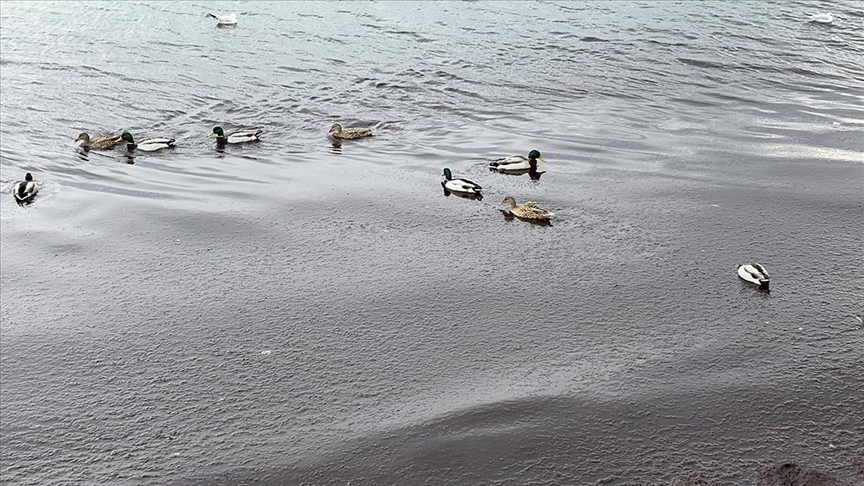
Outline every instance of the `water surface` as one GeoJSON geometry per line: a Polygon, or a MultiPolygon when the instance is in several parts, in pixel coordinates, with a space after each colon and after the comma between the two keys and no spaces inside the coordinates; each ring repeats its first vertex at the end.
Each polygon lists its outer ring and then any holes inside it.
{"type": "Polygon", "coordinates": [[[694,473],[727,484],[753,484],[758,464],[790,460],[841,476],[862,454],[863,271],[864,15],[856,2],[626,2],[128,3],[4,2],[0,11],[0,147],[2,271],[0,275],[0,383],[1,479],[8,484],[490,484],[660,483],[694,473]],[[129,156],[122,150],[81,154],[71,144],[79,132],[114,133],[126,129],[140,138],[170,135],[179,145],[170,152],[129,156]],[[494,158],[537,148],[550,160],[539,179],[490,173],[484,166],[494,158]],[[496,206],[505,195],[534,200],[559,216],[550,228],[506,219],[496,206]],[[261,143],[218,151],[205,135],[215,125],[265,129],[261,143]],[[439,181],[444,166],[484,185],[483,202],[444,196],[439,181]],[[772,294],[759,294],[735,278],[738,263],[759,261],[773,273],[772,294]],[[325,131],[333,122],[375,129],[376,137],[334,147],[325,131]],[[27,208],[14,205],[10,185],[29,170],[42,185],[37,201],[27,208]],[[237,28],[215,28],[207,12],[240,12],[237,28]],[[808,23],[810,13],[833,11],[832,26],[808,23]]]}

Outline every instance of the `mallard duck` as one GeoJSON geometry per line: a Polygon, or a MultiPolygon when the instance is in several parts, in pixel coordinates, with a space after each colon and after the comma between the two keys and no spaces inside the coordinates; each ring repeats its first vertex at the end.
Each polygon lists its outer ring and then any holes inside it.
{"type": "Polygon", "coordinates": [[[338,139],[349,140],[362,138],[372,136],[372,130],[367,128],[354,127],[344,128],[338,123],[334,123],[329,129],[328,134],[334,138],[338,139]]]}
{"type": "Polygon", "coordinates": [[[81,132],[75,140],[75,145],[79,146],[86,150],[93,148],[96,149],[108,149],[112,148],[116,145],[123,142],[122,137],[99,137],[91,140],[89,134],[85,132],[81,132]]]}
{"type": "Polygon", "coordinates": [[[511,171],[529,170],[531,169],[536,170],[538,160],[546,163],[546,159],[536,150],[531,150],[527,157],[519,155],[505,157],[494,161],[489,164],[489,168],[500,172],[511,171]]]}
{"type": "Polygon", "coordinates": [[[16,182],[13,187],[13,194],[16,201],[20,204],[25,204],[31,202],[38,192],[38,188],[30,173],[26,173],[24,180],[16,182]]]}
{"type": "Polygon", "coordinates": [[[737,270],[738,276],[745,281],[758,285],[760,290],[766,291],[770,291],[769,285],[770,283],[770,276],[763,266],[757,263],[753,263],[751,264],[744,264],[739,266],[737,270]]]}
{"type": "Polygon", "coordinates": [[[478,184],[472,181],[461,178],[452,179],[452,174],[449,168],[444,168],[443,175],[444,178],[441,183],[444,188],[449,191],[459,193],[476,194],[480,194],[483,188],[478,184]]]}
{"type": "Polygon", "coordinates": [[[504,198],[501,204],[506,204],[511,214],[521,219],[540,221],[547,221],[555,214],[538,207],[534,201],[528,201],[521,205],[517,205],[515,200],[511,195],[504,198]]]}
{"type": "Polygon", "coordinates": [[[127,150],[130,151],[138,150],[147,152],[151,152],[175,146],[175,139],[159,138],[147,139],[136,144],[132,136],[129,132],[125,131],[121,134],[121,139],[127,143],[127,150]]]}
{"type": "Polygon", "coordinates": [[[260,141],[259,137],[263,132],[263,130],[257,130],[253,131],[249,130],[243,130],[232,132],[226,136],[222,128],[216,125],[208,135],[208,137],[216,136],[217,145],[222,146],[226,144],[239,144],[260,141]]]}
{"type": "Polygon", "coordinates": [[[208,12],[207,16],[216,19],[217,23],[217,26],[236,25],[237,23],[237,13],[232,13],[228,15],[216,15],[208,12]]]}

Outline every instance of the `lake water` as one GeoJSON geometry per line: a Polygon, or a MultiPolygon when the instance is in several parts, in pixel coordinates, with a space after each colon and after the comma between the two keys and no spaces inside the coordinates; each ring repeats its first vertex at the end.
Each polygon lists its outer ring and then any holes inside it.
{"type": "Polygon", "coordinates": [[[725,484],[754,484],[758,465],[790,460],[835,475],[849,474],[863,453],[864,268],[864,11],[859,1],[830,2],[483,2],[443,3],[3,2],[0,11],[0,156],[2,160],[0,308],[0,480],[9,485],[112,484],[661,484],[696,475],[725,484]],[[178,142],[170,152],[128,155],[125,150],[80,152],[72,144],[78,133],[115,134],[124,129],[138,137],[169,136],[178,142]],[[489,160],[538,148],[548,160],[539,179],[488,172],[489,160]],[[549,228],[507,219],[498,203],[506,196],[535,201],[558,216],[549,228]],[[261,143],[218,150],[206,135],[213,126],[264,129],[261,143]],[[444,166],[484,186],[483,201],[445,196],[439,183],[444,166]],[[737,264],[758,261],[772,273],[772,293],[763,295],[736,278],[737,264]],[[325,132],[333,122],[373,128],[375,137],[334,146],[325,132]],[[33,205],[17,207],[10,186],[30,171],[42,188],[33,205]],[[206,12],[240,12],[236,28],[216,28],[206,12]],[[808,21],[817,12],[834,13],[832,26],[808,21]]]}

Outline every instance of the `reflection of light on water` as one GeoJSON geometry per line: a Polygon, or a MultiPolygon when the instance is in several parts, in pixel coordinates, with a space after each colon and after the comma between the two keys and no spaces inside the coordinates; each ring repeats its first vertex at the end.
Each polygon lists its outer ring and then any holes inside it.
{"type": "Polygon", "coordinates": [[[804,158],[828,160],[842,162],[852,162],[864,164],[864,151],[856,151],[825,147],[816,147],[803,145],[775,144],[765,144],[765,155],[770,157],[781,158],[800,159],[804,158]]]}

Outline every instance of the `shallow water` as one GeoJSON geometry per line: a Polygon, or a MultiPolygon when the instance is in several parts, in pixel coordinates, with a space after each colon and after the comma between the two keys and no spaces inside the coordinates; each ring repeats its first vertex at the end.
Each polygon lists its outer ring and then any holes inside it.
{"type": "Polygon", "coordinates": [[[758,463],[789,460],[842,475],[864,454],[861,379],[864,307],[862,188],[864,180],[864,14],[856,1],[780,3],[601,2],[341,3],[3,3],[0,9],[0,147],[2,271],[0,275],[0,476],[5,484],[386,484],[665,483],[693,472],[726,484],[753,484],[758,463]],[[179,145],[170,152],[130,156],[122,150],[80,153],[71,145],[78,132],[115,133],[126,128],[138,137],[171,136],[179,145]],[[537,148],[549,159],[539,180],[487,172],[488,161],[537,148]],[[558,215],[550,228],[506,219],[496,205],[505,195],[534,200],[558,215]],[[205,134],[215,125],[264,128],[261,143],[217,151],[205,134]],[[444,196],[439,181],[444,166],[484,185],[483,202],[444,196]],[[735,267],[756,260],[772,271],[772,294],[761,294],[737,280],[735,267]],[[325,131],[333,122],[374,128],[376,137],[333,147],[325,131]],[[42,185],[34,205],[15,206],[10,185],[29,170],[42,185]],[[240,12],[237,28],[215,28],[207,10],[240,12]],[[810,13],[833,11],[832,26],[809,23],[810,13]]]}

